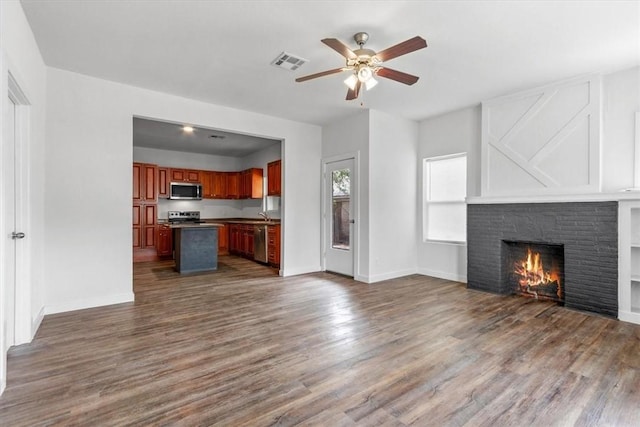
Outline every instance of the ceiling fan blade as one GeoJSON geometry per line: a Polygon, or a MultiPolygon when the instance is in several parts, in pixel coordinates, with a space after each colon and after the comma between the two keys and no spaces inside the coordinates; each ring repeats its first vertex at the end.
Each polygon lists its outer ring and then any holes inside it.
{"type": "Polygon", "coordinates": [[[302,82],[316,78],[334,74],[339,73],[347,70],[343,67],[341,68],[340,68],[329,70],[301,77],[300,77],[294,80],[297,82],[302,82]]]}
{"type": "Polygon", "coordinates": [[[334,38],[325,38],[320,41],[325,44],[339,53],[343,56],[348,59],[356,59],[357,55],[347,46],[340,41],[334,38]]]}
{"type": "Polygon", "coordinates": [[[379,52],[375,55],[380,61],[384,62],[390,60],[399,56],[404,55],[423,48],[427,47],[427,44],[425,40],[419,36],[413,38],[405,41],[379,52]]]}
{"type": "Polygon", "coordinates": [[[347,93],[346,100],[353,100],[357,98],[358,98],[359,93],[361,86],[361,82],[358,80],[356,84],[355,89],[353,90],[349,88],[347,93]]]}
{"type": "Polygon", "coordinates": [[[418,81],[419,77],[402,72],[391,69],[384,67],[380,67],[377,71],[377,75],[381,77],[387,78],[408,85],[412,85],[418,81]]]}

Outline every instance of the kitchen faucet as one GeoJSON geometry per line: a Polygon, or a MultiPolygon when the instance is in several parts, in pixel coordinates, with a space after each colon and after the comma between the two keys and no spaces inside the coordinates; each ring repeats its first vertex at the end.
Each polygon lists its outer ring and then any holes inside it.
{"type": "Polygon", "coordinates": [[[265,221],[269,221],[271,219],[267,213],[265,212],[259,212],[259,214],[258,215],[264,218],[265,221]]]}

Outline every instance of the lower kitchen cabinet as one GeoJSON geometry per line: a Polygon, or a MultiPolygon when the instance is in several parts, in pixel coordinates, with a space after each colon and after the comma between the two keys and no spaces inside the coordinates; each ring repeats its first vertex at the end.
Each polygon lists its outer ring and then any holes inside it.
{"type": "Polygon", "coordinates": [[[218,228],[218,255],[225,255],[229,254],[230,250],[230,238],[229,231],[230,225],[225,225],[218,228]]]}
{"type": "Polygon", "coordinates": [[[272,226],[268,226],[267,231],[267,257],[269,264],[275,267],[280,267],[280,253],[281,249],[280,240],[280,225],[274,225],[272,226]]]}
{"type": "Polygon", "coordinates": [[[170,225],[162,224],[158,226],[157,251],[158,257],[169,257],[173,255],[172,234],[172,229],[168,226],[170,225]]]}
{"type": "Polygon", "coordinates": [[[253,225],[237,224],[229,224],[229,251],[231,254],[240,255],[252,259],[254,255],[254,229],[253,225]]]}

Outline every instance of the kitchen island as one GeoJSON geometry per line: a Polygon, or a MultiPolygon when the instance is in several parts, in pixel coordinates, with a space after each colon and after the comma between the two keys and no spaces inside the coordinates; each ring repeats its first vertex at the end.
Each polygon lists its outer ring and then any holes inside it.
{"type": "Polygon", "coordinates": [[[218,270],[218,228],[225,224],[208,223],[188,223],[171,225],[174,237],[176,271],[182,274],[197,272],[218,270]]]}

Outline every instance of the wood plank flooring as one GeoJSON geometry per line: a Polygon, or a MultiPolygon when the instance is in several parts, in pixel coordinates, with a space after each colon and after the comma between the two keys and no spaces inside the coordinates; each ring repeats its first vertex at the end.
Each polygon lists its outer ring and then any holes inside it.
{"type": "Polygon", "coordinates": [[[236,257],[221,257],[219,272],[181,276],[173,271],[170,262],[137,263],[134,267],[136,302],[46,316],[34,342],[9,350],[8,386],[0,401],[0,426],[59,426],[188,425],[256,426],[279,425],[360,426],[640,426],[640,326],[569,310],[550,303],[515,297],[503,297],[467,290],[463,284],[416,275],[367,286],[328,272],[281,278],[271,269],[236,257]]]}

